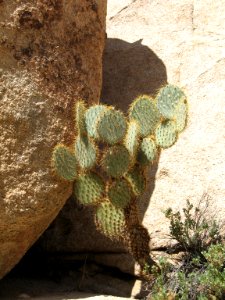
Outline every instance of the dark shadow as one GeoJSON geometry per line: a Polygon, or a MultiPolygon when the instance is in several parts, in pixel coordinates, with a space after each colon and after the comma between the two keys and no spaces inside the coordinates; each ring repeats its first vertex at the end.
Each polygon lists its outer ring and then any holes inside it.
{"type": "MultiPolygon", "coordinates": [[[[122,244],[113,242],[99,233],[95,228],[92,208],[88,207],[82,207],[71,197],[67,202],[57,217],[41,237],[28,252],[14,271],[6,278],[4,282],[15,276],[27,275],[30,279],[31,274],[40,274],[44,278],[43,274],[52,280],[61,283],[64,277],[68,275],[77,283],[69,287],[86,291],[93,291],[96,293],[116,295],[117,296],[129,297],[136,278],[125,274],[126,273],[134,273],[134,261],[122,244]],[[91,268],[93,268],[86,273],[81,270],[91,268]],[[76,284],[82,280],[82,285],[76,284]],[[121,286],[127,287],[121,290],[121,286]],[[124,272],[122,276],[121,270],[124,272]]],[[[126,112],[130,104],[138,95],[142,94],[155,95],[159,88],[167,82],[166,68],[161,59],[151,50],[148,47],[141,44],[141,40],[133,43],[129,43],[118,39],[107,39],[103,64],[103,85],[101,99],[102,102],[112,105],[126,112]]],[[[155,176],[158,164],[156,163],[150,168],[149,175],[149,182],[147,190],[139,205],[141,221],[147,209],[155,186],[155,176]]],[[[0,281],[0,294],[1,296],[2,284],[0,281]]],[[[143,299],[143,295],[140,293],[139,298],[143,299]]],[[[42,293],[37,296],[44,295],[42,293]]]]}
{"type": "Polygon", "coordinates": [[[126,112],[130,104],[137,96],[146,94],[154,96],[162,85],[166,84],[167,80],[166,67],[160,58],[150,49],[148,47],[141,44],[142,40],[137,41],[133,43],[129,43],[125,41],[117,39],[107,39],[104,56],[103,71],[103,86],[102,90],[101,101],[110,105],[114,105],[118,108],[126,112]]]}

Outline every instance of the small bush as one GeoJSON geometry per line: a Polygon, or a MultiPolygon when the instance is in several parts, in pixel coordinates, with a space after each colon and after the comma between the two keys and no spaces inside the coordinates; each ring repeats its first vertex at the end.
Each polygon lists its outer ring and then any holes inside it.
{"type": "MultiPolygon", "coordinates": [[[[220,226],[215,220],[208,221],[206,217],[206,209],[194,208],[191,203],[187,200],[187,207],[183,209],[184,216],[183,220],[180,212],[174,212],[169,208],[165,213],[166,217],[170,220],[170,234],[172,238],[177,240],[179,248],[186,251],[180,264],[176,266],[170,263],[164,258],[159,259],[160,274],[157,269],[155,272],[155,279],[150,287],[151,291],[147,298],[149,300],[174,300],[178,299],[185,300],[190,300],[225,299],[225,244],[219,232],[220,226]]],[[[208,207],[208,201],[205,201],[205,207],[208,207]]]]}
{"type": "Polygon", "coordinates": [[[205,259],[204,263],[200,257],[196,257],[191,260],[188,267],[185,263],[180,267],[175,267],[166,260],[160,260],[159,264],[161,268],[161,274],[156,278],[152,288],[151,294],[148,297],[148,299],[155,300],[173,299],[192,300],[224,299],[225,295],[225,245],[220,243],[218,244],[209,246],[208,250],[201,253],[205,259]]]}
{"type": "Polygon", "coordinates": [[[184,219],[182,217],[181,212],[173,212],[171,208],[170,208],[165,211],[165,216],[169,219],[170,223],[170,233],[171,237],[177,241],[179,245],[183,250],[191,252],[193,254],[197,254],[201,255],[201,252],[206,249],[209,245],[214,244],[221,241],[220,226],[216,220],[209,215],[207,210],[210,202],[210,197],[206,194],[204,194],[199,202],[198,206],[194,208],[192,204],[187,200],[186,206],[183,210],[184,219]]]}

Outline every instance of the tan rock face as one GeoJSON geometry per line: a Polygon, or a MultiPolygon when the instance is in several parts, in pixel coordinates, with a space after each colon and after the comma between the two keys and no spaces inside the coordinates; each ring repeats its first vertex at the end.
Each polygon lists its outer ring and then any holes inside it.
{"type": "Polygon", "coordinates": [[[104,45],[106,4],[104,0],[94,1],[74,1],[68,0],[54,1],[46,0],[20,1],[2,0],[0,4],[0,137],[0,278],[14,266],[55,217],[71,193],[71,184],[61,182],[53,172],[51,166],[51,153],[54,146],[61,141],[69,145],[73,139],[73,117],[72,108],[77,98],[82,98],[90,103],[97,102],[99,98],[102,79],[102,53],[104,45]]]}
{"type": "MultiPolygon", "coordinates": [[[[150,173],[150,183],[149,188],[141,202],[141,207],[144,225],[148,228],[152,238],[152,248],[165,246],[170,242],[168,238],[168,224],[161,210],[171,207],[177,210],[184,208],[187,199],[197,205],[203,193],[207,193],[211,198],[211,214],[216,214],[219,219],[224,219],[225,211],[225,204],[224,200],[225,190],[224,178],[225,174],[225,151],[223,151],[225,144],[225,107],[224,103],[225,81],[225,55],[224,51],[225,43],[225,25],[224,21],[225,13],[221,9],[221,5],[225,5],[225,1],[220,2],[202,1],[155,1],[137,0],[130,3],[113,16],[107,21],[108,47],[106,52],[104,69],[103,100],[123,108],[124,103],[128,104],[136,93],[146,93],[154,95],[158,85],[162,85],[164,80],[182,87],[185,91],[189,100],[189,119],[187,129],[181,134],[177,143],[169,149],[162,152],[158,165],[153,167],[150,173]],[[119,76],[124,79],[119,82],[110,78],[110,72],[119,76]],[[148,49],[142,57],[140,49],[148,49]],[[140,73],[139,81],[132,79],[140,73]],[[129,52],[124,45],[130,45],[129,52]],[[118,62],[118,56],[124,57],[118,62]],[[142,40],[137,48],[137,42],[142,40]],[[123,55],[126,50],[128,56],[123,55]],[[134,59],[132,63],[131,55],[134,59]],[[114,83],[110,87],[110,82],[114,83]]],[[[112,8],[115,12],[115,1],[109,1],[108,10],[112,8]]]]}
{"type": "MultiPolygon", "coordinates": [[[[154,95],[161,86],[167,82],[178,85],[184,89],[189,99],[189,120],[186,130],[181,134],[177,143],[169,149],[163,151],[158,164],[151,169],[149,186],[144,198],[140,202],[141,215],[144,223],[152,237],[152,249],[167,245],[170,241],[167,236],[169,227],[162,211],[170,207],[177,210],[186,206],[186,198],[197,205],[203,193],[207,192],[212,198],[212,212],[218,212],[217,216],[223,220],[225,212],[225,204],[224,200],[225,190],[224,180],[225,176],[225,107],[224,103],[225,85],[225,57],[224,53],[225,43],[225,12],[220,9],[225,6],[225,1],[204,1],[180,0],[158,1],[138,0],[134,1],[108,0],[107,40],[104,58],[104,73],[103,80],[102,101],[114,105],[126,111],[128,106],[135,97],[140,94],[147,94],[154,95]]],[[[48,238],[44,240],[52,251],[57,250],[63,251],[118,252],[124,251],[119,244],[114,244],[98,234],[93,227],[90,210],[86,208],[80,208],[73,204],[76,210],[72,210],[68,202],[51,228],[48,238]],[[63,221],[71,228],[63,235],[58,233],[63,221]],[[75,236],[82,231],[83,239],[76,243],[75,236]],[[51,235],[52,241],[47,244],[51,235]]],[[[134,270],[128,263],[134,264],[131,259],[126,260],[123,255],[115,260],[112,254],[111,264],[119,267],[123,270],[134,270]]],[[[110,258],[102,256],[101,262],[109,265],[110,258]]]]}

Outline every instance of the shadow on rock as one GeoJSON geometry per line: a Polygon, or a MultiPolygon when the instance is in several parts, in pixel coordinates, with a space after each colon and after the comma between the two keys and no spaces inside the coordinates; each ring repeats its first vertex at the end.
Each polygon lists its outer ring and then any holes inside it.
{"type": "Polygon", "coordinates": [[[142,94],[146,94],[154,96],[162,85],[166,85],[167,81],[166,67],[160,58],[150,49],[148,47],[141,44],[142,40],[137,41],[133,43],[129,43],[118,39],[107,39],[104,55],[103,64],[103,85],[101,98],[103,103],[104,102],[111,105],[115,105],[119,109],[121,109],[126,112],[129,105],[136,97],[142,94]]]}

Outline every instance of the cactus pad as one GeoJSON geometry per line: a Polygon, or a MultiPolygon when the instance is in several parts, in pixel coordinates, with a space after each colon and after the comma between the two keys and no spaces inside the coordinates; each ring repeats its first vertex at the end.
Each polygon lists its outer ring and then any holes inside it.
{"type": "Polygon", "coordinates": [[[140,195],[145,191],[146,185],[146,178],[144,172],[140,167],[136,166],[132,169],[132,170],[128,172],[125,176],[126,179],[129,183],[135,196],[139,196],[140,195]]]}
{"type": "Polygon", "coordinates": [[[188,112],[188,107],[186,101],[186,100],[182,101],[180,102],[182,103],[179,103],[176,109],[175,116],[176,125],[176,129],[178,132],[182,132],[184,129],[186,125],[187,116],[188,112]]]}
{"type": "Polygon", "coordinates": [[[100,176],[92,172],[91,173],[79,176],[74,185],[74,194],[79,202],[84,205],[93,204],[98,203],[101,199],[103,197],[104,189],[105,191],[105,186],[103,181],[100,176]]]}
{"type": "Polygon", "coordinates": [[[97,125],[98,119],[99,119],[101,114],[107,110],[107,107],[104,105],[94,105],[87,110],[85,114],[85,122],[87,130],[89,136],[94,138],[96,139],[98,138],[97,129],[97,125]]]}
{"type": "Polygon", "coordinates": [[[166,120],[159,125],[156,130],[156,143],[159,147],[163,148],[167,148],[171,146],[176,142],[177,138],[176,124],[175,121],[167,120],[166,120]]]}
{"type": "Polygon", "coordinates": [[[110,201],[113,205],[117,207],[122,208],[126,207],[131,200],[132,194],[131,188],[128,182],[124,179],[120,179],[116,181],[109,187],[108,192],[108,197],[110,201]]]}
{"type": "Polygon", "coordinates": [[[157,100],[157,106],[161,114],[166,118],[172,119],[174,118],[177,106],[182,100],[186,98],[184,92],[179,88],[173,85],[166,85],[165,87],[161,88],[156,98],[157,100]]]}
{"type": "Polygon", "coordinates": [[[157,153],[157,147],[154,141],[151,137],[147,137],[143,139],[141,144],[140,147],[138,155],[138,162],[142,165],[147,165],[154,161],[156,159],[157,153]]]}
{"type": "Polygon", "coordinates": [[[122,145],[115,145],[107,150],[103,157],[102,164],[102,166],[106,173],[110,176],[116,178],[118,178],[128,171],[130,164],[130,156],[128,150],[122,145]]]}
{"type": "Polygon", "coordinates": [[[118,111],[112,108],[111,108],[102,114],[98,122],[97,127],[98,135],[101,141],[102,141],[111,145],[112,145],[120,141],[124,138],[126,131],[127,125],[125,117],[121,111],[118,111]]]}
{"type": "Polygon", "coordinates": [[[65,179],[65,180],[74,181],[77,175],[77,161],[74,155],[68,148],[63,145],[57,145],[54,150],[53,153],[52,159],[53,165],[59,176],[65,179]]]}
{"type": "Polygon", "coordinates": [[[86,106],[84,101],[80,100],[76,102],[75,107],[75,114],[76,128],[78,131],[78,133],[79,135],[84,134],[86,133],[86,129],[85,120],[84,115],[85,117],[86,106]]]}
{"type": "Polygon", "coordinates": [[[161,116],[154,102],[150,97],[146,96],[141,96],[134,101],[130,108],[129,115],[130,120],[136,120],[138,123],[140,127],[140,133],[142,137],[144,137],[153,133],[161,118],[161,116]]]}
{"type": "Polygon", "coordinates": [[[78,136],[75,142],[74,147],[75,151],[75,155],[77,159],[78,163],[81,168],[85,170],[90,169],[95,165],[97,156],[95,144],[89,139],[88,140],[87,136],[78,136]]]}
{"type": "Polygon", "coordinates": [[[102,233],[111,238],[114,238],[119,239],[124,234],[125,222],[125,218],[123,210],[112,205],[112,204],[108,202],[104,202],[100,204],[100,205],[97,209],[95,218],[95,222],[97,227],[102,233]]]}
{"type": "Polygon", "coordinates": [[[139,138],[138,140],[139,134],[139,128],[138,123],[134,120],[133,120],[128,123],[128,127],[127,132],[125,138],[124,144],[127,149],[132,157],[134,157],[136,154],[138,146],[139,138]]]}

